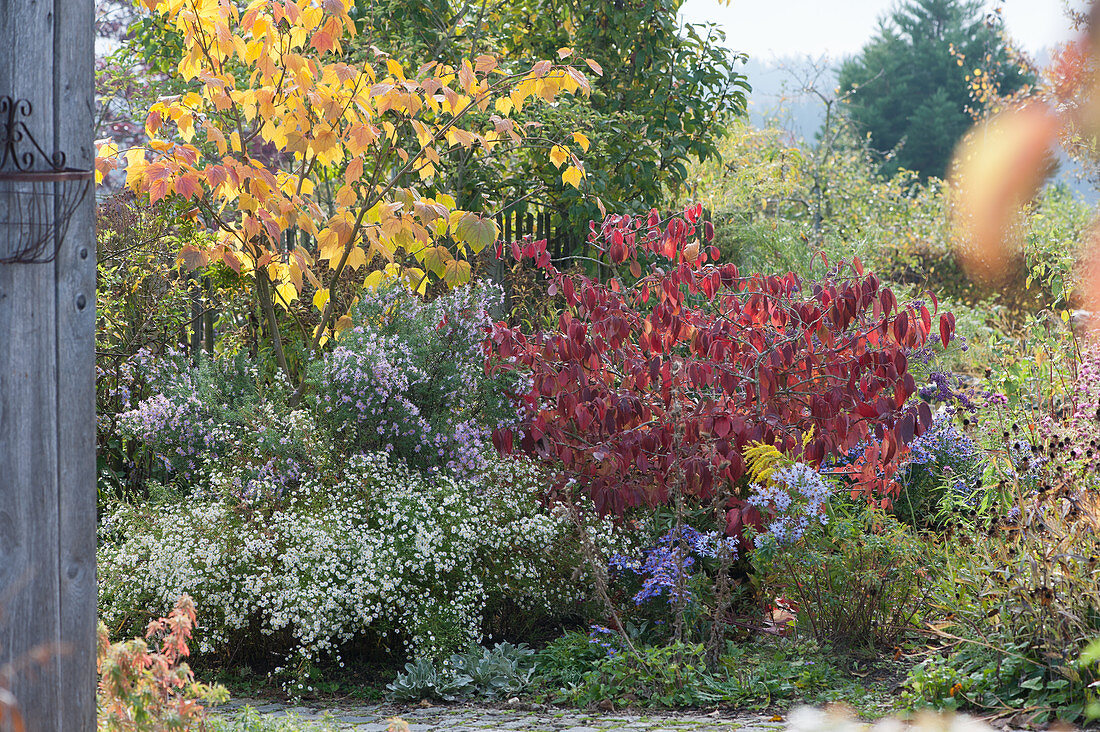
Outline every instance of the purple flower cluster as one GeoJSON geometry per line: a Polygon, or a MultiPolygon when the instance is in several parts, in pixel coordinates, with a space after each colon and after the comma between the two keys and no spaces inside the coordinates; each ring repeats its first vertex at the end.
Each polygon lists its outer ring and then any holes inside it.
{"type": "Polygon", "coordinates": [[[608,656],[613,656],[620,651],[613,641],[618,635],[615,631],[605,626],[595,624],[590,626],[589,641],[592,645],[596,645],[604,649],[608,656]]]}
{"type": "Polygon", "coordinates": [[[609,560],[609,567],[621,573],[631,573],[642,579],[642,588],[633,598],[636,605],[640,605],[652,599],[665,595],[670,603],[693,600],[687,584],[687,578],[696,562],[696,558],[717,558],[722,551],[732,558],[737,556],[736,541],[732,538],[719,536],[717,532],[704,533],[684,524],[678,533],[674,528],[659,539],[654,547],[647,550],[642,561],[619,554],[613,555],[609,560]]]}
{"type": "MultiPolygon", "coordinates": [[[[269,377],[244,355],[202,360],[196,367],[182,353],[140,354],[127,367],[127,383],[140,379],[149,386],[152,395],[118,417],[124,436],[141,442],[143,450],[166,480],[186,489],[229,491],[246,501],[282,498],[317,470],[335,468],[333,452],[349,455],[381,451],[424,470],[445,470],[461,479],[480,476],[491,452],[491,430],[517,421],[508,380],[516,376],[489,377],[485,374],[486,337],[491,321],[489,313],[498,294],[486,288],[460,288],[427,303],[401,287],[383,287],[377,292],[365,292],[353,314],[354,326],[342,334],[332,350],[309,367],[309,395],[303,406],[291,407],[293,387],[280,371],[269,377]]],[[[132,399],[132,392],[119,391],[111,396],[132,399]]]]}
{"type": "Polygon", "coordinates": [[[170,476],[177,476],[187,483],[197,482],[200,478],[204,456],[217,452],[225,445],[216,435],[216,422],[204,409],[201,400],[195,395],[172,398],[163,393],[158,393],[139,403],[135,409],[120,415],[120,425],[125,433],[142,441],[151,451],[154,461],[170,476]]]}
{"type": "Polygon", "coordinates": [[[867,445],[866,441],[861,441],[845,453],[841,454],[828,455],[822,463],[822,469],[826,469],[847,466],[853,463],[865,453],[867,445]]]}
{"type": "Polygon", "coordinates": [[[918,393],[921,399],[930,402],[944,402],[952,405],[956,404],[960,407],[971,412],[975,411],[977,407],[964,389],[963,377],[947,372],[933,371],[929,376],[930,383],[920,389],[918,393]]]}
{"type": "MultiPolygon", "coordinates": [[[[908,350],[907,357],[912,361],[918,362],[924,366],[930,366],[939,356],[943,350],[939,345],[939,338],[930,338],[928,342],[918,348],[912,348],[908,350]]],[[[957,344],[960,351],[966,352],[970,349],[967,338],[953,331],[948,344],[957,344]]],[[[914,300],[912,305],[918,309],[926,303],[920,300],[914,300]]]]}
{"type": "Polygon", "coordinates": [[[243,357],[204,360],[196,367],[182,354],[169,353],[158,358],[142,353],[135,367],[148,382],[154,394],[118,417],[123,435],[140,442],[156,468],[179,487],[199,491],[210,487],[212,474],[220,474],[219,485],[241,499],[250,502],[263,497],[280,497],[297,486],[314,467],[309,448],[295,431],[296,414],[285,404],[292,387],[280,374],[261,389],[257,368],[243,357]]]}
{"type": "Polygon", "coordinates": [[[911,465],[940,466],[950,465],[956,469],[968,468],[977,463],[979,456],[979,449],[973,440],[958,429],[949,412],[941,412],[935,416],[930,427],[909,444],[911,465]]]}
{"type": "Polygon", "coordinates": [[[822,524],[828,523],[826,508],[832,493],[832,487],[817,471],[807,464],[799,462],[786,467],[774,469],[766,485],[753,485],[753,491],[747,501],[773,517],[765,532],[755,537],[754,543],[759,548],[769,541],[781,546],[799,540],[809,528],[812,519],[822,524]]]}
{"type": "Polygon", "coordinates": [[[378,334],[358,326],[351,347],[341,344],[326,355],[315,378],[320,386],[316,394],[316,410],[335,426],[337,433],[350,438],[361,452],[382,449],[388,452],[398,451],[402,457],[427,456],[430,449],[430,426],[418,407],[409,397],[410,385],[425,379],[426,375],[416,365],[407,349],[399,342],[389,342],[378,334]]]}
{"type": "Polygon", "coordinates": [[[904,481],[908,489],[925,490],[945,486],[969,505],[977,505],[981,499],[981,494],[977,489],[980,485],[981,461],[981,451],[977,444],[956,425],[953,418],[954,410],[949,407],[935,415],[929,428],[909,444],[908,466],[904,474],[904,481]]]}
{"type": "Polygon", "coordinates": [[[397,285],[364,294],[353,315],[355,326],[341,336],[339,344],[311,374],[317,408],[321,417],[357,451],[384,450],[414,467],[445,470],[461,478],[475,477],[485,470],[492,430],[516,422],[516,410],[508,401],[507,390],[485,375],[486,337],[491,321],[489,313],[500,294],[485,287],[457,289],[427,303],[397,285]]]}

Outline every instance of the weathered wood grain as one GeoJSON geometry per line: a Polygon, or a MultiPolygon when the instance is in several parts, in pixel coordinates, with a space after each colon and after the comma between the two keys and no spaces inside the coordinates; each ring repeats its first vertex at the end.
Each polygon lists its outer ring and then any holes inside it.
{"type": "MultiPolygon", "coordinates": [[[[94,226],[94,191],[89,191],[84,205],[75,212],[55,264],[57,324],[57,346],[60,639],[71,650],[62,660],[60,686],[63,696],[63,729],[75,732],[95,732],[96,561],[95,416],[95,372],[96,252],[94,226]]],[[[55,0],[56,20],[54,67],[55,105],[55,147],[68,153],[68,165],[86,170],[94,167],[93,118],[94,9],[91,0],[55,0]]]]}
{"type": "MultiPolygon", "coordinates": [[[[94,196],[89,195],[75,217],[55,263],[0,265],[0,614],[0,665],[17,664],[11,687],[23,710],[28,730],[94,730],[95,514],[94,451],[94,196]],[[45,651],[36,660],[35,648],[45,651]]],[[[64,149],[72,165],[87,167],[92,163],[92,0],[0,0],[0,94],[31,100],[34,112],[27,125],[45,150],[64,149]]],[[[0,224],[0,238],[8,236],[0,224]]]]}

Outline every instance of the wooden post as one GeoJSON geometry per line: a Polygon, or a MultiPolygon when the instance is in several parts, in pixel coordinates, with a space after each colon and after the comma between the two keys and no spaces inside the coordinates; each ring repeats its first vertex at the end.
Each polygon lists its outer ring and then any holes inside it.
{"type": "Polygon", "coordinates": [[[204,285],[206,296],[206,307],[203,318],[204,333],[203,340],[206,352],[211,356],[214,354],[215,346],[215,333],[214,322],[216,318],[216,313],[212,306],[213,302],[213,288],[209,277],[204,279],[204,285]]]}
{"type": "MultiPolygon", "coordinates": [[[[96,518],[95,455],[95,277],[94,192],[90,190],[72,218],[56,259],[48,263],[0,264],[0,672],[11,663],[19,666],[8,682],[30,731],[93,732],[95,728],[96,518]]],[[[46,151],[63,150],[69,167],[88,169],[93,166],[93,0],[3,0],[0,4],[0,94],[29,100],[34,110],[26,124],[46,151]]],[[[6,244],[12,228],[0,224],[0,237],[6,244]]]]}
{"type": "Polygon", "coordinates": [[[188,288],[190,292],[190,298],[191,314],[188,352],[193,364],[197,365],[201,357],[204,322],[201,284],[198,276],[193,273],[188,276],[188,288]]]}

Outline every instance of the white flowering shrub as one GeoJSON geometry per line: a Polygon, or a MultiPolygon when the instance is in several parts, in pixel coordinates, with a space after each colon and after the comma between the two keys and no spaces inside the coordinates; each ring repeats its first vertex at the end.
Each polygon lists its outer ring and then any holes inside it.
{"type": "MultiPolygon", "coordinates": [[[[577,528],[567,509],[554,510],[542,504],[550,481],[529,461],[496,457],[489,440],[492,430],[517,419],[517,374],[487,374],[484,363],[489,311],[499,294],[486,286],[459,288],[427,303],[397,286],[363,292],[348,327],[329,351],[309,366],[303,400],[294,399],[294,386],[280,373],[263,375],[245,355],[221,356],[193,365],[179,355],[142,356],[139,370],[148,395],[120,417],[120,431],[146,465],[125,501],[107,498],[100,510],[100,608],[110,626],[124,626],[164,611],[183,592],[193,596],[205,625],[195,633],[201,651],[223,653],[242,644],[254,650],[278,650],[297,657],[301,667],[357,638],[380,638],[395,654],[440,659],[482,638],[489,619],[508,607],[534,617],[576,615],[590,596],[577,528]]],[[[591,519],[588,533],[608,552],[619,549],[611,523],[591,519]]]]}
{"type": "MultiPolygon", "coordinates": [[[[168,608],[181,593],[191,594],[205,623],[195,633],[202,652],[220,651],[258,631],[274,641],[292,638],[285,651],[305,659],[315,659],[366,633],[389,639],[393,651],[415,657],[442,657],[482,638],[488,611],[504,602],[551,617],[575,614],[590,593],[573,521],[566,512],[541,505],[544,480],[530,462],[487,458],[482,479],[461,480],[441,471],[419,472],[380,452],[349,457],[341,478],[332,484],[308,475],[281,501],[258,506],[240,500],[230,488],[218,496],[218,472],[211,467],[213,490],[187,501],[117,505],[101,520],[99,574],[101,612],[110,627],[126,626],[168,608]]],[[[608,551],[631,551],[611,523],[593,520],[587,531],[608,551]]]]}

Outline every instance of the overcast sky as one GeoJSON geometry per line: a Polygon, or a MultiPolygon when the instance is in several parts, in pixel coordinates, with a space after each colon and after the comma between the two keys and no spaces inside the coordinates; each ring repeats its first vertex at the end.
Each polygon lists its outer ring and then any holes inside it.
{"type": "MultiPolygon", "coordinates": [[[[682,16],[688,22],[717,22],[725,28],[728,47],[745,52],[762,61],[778,56],[809,55],[816,57],[823,55],[838,59],[858,51],[876,29],[878,19],[894,5],[893,0],[729,0],[727,5],[715,0],[686,0],[681,10],[682,16]]],[[[1004,0],[1003,12],[1010,34],[1032,53],[1066,40],[1070,34],[1063,9],[1063,0],[1004,0]]]]}

